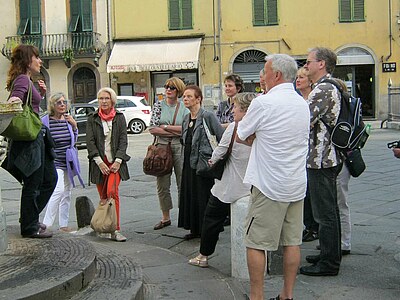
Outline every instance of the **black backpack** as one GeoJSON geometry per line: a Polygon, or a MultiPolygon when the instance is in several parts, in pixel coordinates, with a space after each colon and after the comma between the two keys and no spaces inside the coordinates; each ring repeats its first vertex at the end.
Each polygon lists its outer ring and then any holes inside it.
{"type": "Polygon", "coordinates": [[[345,154],[357,148],[362,148],[364,145],[369,134],[366,131],[366,126],[363,121],[362,117],[361,102],[360,98],[356,98],[345,92],[336,80],[331,78],[327,78],[322,81],[333,84],[339,91],[341,95],[341,106],[339,116],[337,122],[333,128],[321,119],[329,131],[331,138],[331,143],[335,146],[337,150],[345,154]]]}

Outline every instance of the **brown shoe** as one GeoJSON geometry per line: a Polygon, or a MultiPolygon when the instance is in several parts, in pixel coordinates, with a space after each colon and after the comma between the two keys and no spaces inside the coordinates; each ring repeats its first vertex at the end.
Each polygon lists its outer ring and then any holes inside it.
{"type": "Polygon", "coordinates": [[[154,226],[154,230],[158,230],[171,225],[171,220],[166,221],[162,221],[162,220],[154,226]]]}
{"type": "Polygon", "coordinates": [[[27,235],[23,235],[23,238],[50,238],[54,235],[52,233],[48,232],[41,232],[39,231],[33,234],[27,235]]]}

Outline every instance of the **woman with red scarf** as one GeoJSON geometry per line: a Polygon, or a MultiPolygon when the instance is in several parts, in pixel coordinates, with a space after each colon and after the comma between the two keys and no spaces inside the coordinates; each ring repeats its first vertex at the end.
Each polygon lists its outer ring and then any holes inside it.
{"type": "Polygon", "coordinates": [[[126,241],[126,237],[120,233],[120,205],[118,189],[121,180],[129,180],[129,174],[126,162],[131,158],[126,154],[127,144],[127,127],[125,118],[123,114],[115,110],[117,99],[116,93],[110,88],[101,88],[97,95],[99,106],[98,111],[88,117],[86,133],[86,137],[90,171],[90,179],[92,183],[96,184],[100,197],[100,201],[104,202],[109,198],[115,199],[115,203],[117,215],[117,230],[111,234],[111,239],[120,242],[126,241]]]}

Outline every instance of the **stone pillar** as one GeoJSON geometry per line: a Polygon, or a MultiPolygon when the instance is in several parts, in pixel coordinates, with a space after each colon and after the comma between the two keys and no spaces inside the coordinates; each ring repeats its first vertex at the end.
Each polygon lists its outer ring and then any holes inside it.
{"type": "Polygon", "coordinates": [[[244,244],[244,237],[245,231],[244,224],[248,209],[249,196],[240,199],[235,202],[231,205],[231,271],[231,275],[236,278],[241,279],[249,280],[246,255],[246,248],[244,244]]]}
{"type": "Polygon", "coordinates": [[[0,191],[0,253],[6,251],[8,246],[7,232],[6,229],[6,214],[4,209],[2,205],[1,192],[1,188],[0,191]]]}

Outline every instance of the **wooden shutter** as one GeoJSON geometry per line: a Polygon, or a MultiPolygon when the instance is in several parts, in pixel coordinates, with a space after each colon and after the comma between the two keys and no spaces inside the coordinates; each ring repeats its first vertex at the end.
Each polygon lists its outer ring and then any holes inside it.
{"type": "Polygon", "coordinates": [[[81,22],[82,20],[82,31],[85,32],[89,31],[93,31],[92,16],[92,0],[82,0],[82,11],[81,9],[82,15],[81,22]]]}
{"type": "Polygon", "coordinates": [[[364,13],[364,0],[352,0],[354,1],[353,12],[353,20],[356,21],[363,21],[365,20],[364,13]]]}
{"type": "Polygon", "coordinates": [[[41,32],[41,15],[40,0],[34,0],[30,1],[30,16],[31,20],[30,27],[30,34],[40,34],[41,32]]]}
{"type": "Polygon", "coordinates": [[[29,18],[28,5],[28,0],[20,0],[20,4],[19,8],[20,12],[20,22],[18,28],[17,34],[19,35],[23,35],[26,34],[27,27],[29,18]]]}
{"type": "Polygon", "coordinates": [[[75,32],[77,29],[77,27],[80,15],[80,5],[79,0],[70,0],[70,15],[71,13],[70,22],[68,29],[69,32],[75,32]]]}
{"type": "Polygon", "coordinates": [[[267,24],[271,25],[274,24],[278,24],[277,4],[277,0],[267,0],[267,14],[268,18],[267,20],[267,24]]]}
{"type": "Polygon", "coordinates": [[[180,27],[180,11],[179,0],[169,0],[169,29],[179,29],[180,27]]]}
{"type": "Polygon", "coordinates": [[[182,2],[181,8],[182,23],[182,27],[180,28],[187,29],[191,29],[193,25],[192,22],[192,0],[181,0],[182,2]]]}
{"type": "Polygon", "coordinates": [[[340,8],[339,19],[342,22],[347,22],[351,21],[351,0],[340,0],[339,5],[340,5],[339,10],[340,8]]]}
{"type": "Polygon", "coordinates": [[[267,24],[266,23],[265,16],[265,12],[266,8],[264,4],[264,0],[253,0],[253,25],[258,26],[267,24]]]}

